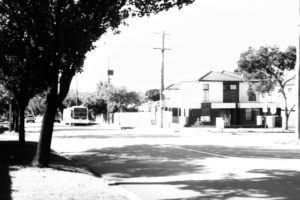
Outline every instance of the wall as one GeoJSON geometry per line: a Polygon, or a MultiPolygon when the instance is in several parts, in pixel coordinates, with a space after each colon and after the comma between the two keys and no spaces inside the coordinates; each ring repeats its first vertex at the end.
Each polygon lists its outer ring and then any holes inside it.
{"type": "MultiPolygon", "coordinates": [[[[160,112],[125,112],[117,113],[119,112],[115,113],[114,114],[114,124],[123,127],[143,127],[160,126],[160,112]]],[[[165,111],[163,116],[164,120],[164,127],[170,127],[172,116],[171,112],[165,111]]]]}
{"type": "Polygon", "coordinates": [[[239,82],[223,82],[223,102],[239,102],[239,82]],[[232,89],[231,86],[235,86],[235,89],[232,89]]]}
{"type": "Polygon", "coordinates": [[[201,103],[203,99],[203,85],[205,84],[209,84],[209,101],[207,102],[223,102],[223,83],[221,82],[199,82],[199,83],[201,86],[201,91],[200,89],[201,95],[201,103]]]}

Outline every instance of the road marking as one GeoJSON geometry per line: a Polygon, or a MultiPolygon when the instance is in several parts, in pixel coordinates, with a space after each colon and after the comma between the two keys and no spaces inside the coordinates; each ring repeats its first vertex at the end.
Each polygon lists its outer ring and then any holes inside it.
{"type": "Polygon", "coordinates": [[[211,155],[224,158],[239,158],[237,157],[226,156],[224,155],[218,154],[206,152],[197,150],[189,149],[181,147],[179,147],[171,145],[162,145],[164,146],[176,149],[179,149],[189,151],[198,153],[202,154],[211,155]]]}
{"type": "Polygon", "coordinates": [[[219,154],[206,152],[204,151],[195,150],[181,147],[170,145],[163,145],[163,146],[171,148],[185,150],[187,151],[194,152],[202,154],[210,155],[219,157],[223,158],[240,159],[283,159],[281,158],[265,157],[254,156],[250,157],[244,157],[240,156],[242,157],[227,156],[219,154]]]}

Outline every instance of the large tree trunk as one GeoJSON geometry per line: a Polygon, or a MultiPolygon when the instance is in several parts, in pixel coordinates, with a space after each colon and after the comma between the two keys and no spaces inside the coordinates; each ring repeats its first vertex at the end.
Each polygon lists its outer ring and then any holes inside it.
{"type": "Polygon", "coordinates": [[[15,132],[19,132],[19,108],[15,103],[13,113],[13,129],[15,132]]]}
{"type": "Polygon", "coordinates": [[[19,124],[18,122],[19,126],[18,125],[19,133],[19,145],[24,146],[25,146],[25,127],[24,123],[25,111],[26,106],[22,104],[20,104],[19,107],[19,124]]]}
{"type": "Polygon", "coordinates": [[[53,129],[54,123],[57,107],[57,86],[58,85],[54,86],[49,90],[47,94],[46,105],[46,109],[44,115],[39,141],[36,154],[33,163],[34,166],[41,167],[47,167],[49,164],[50,158],[50,154],[52,138],[53,129]]]}
{"type": "MultiPolygon", "coordinates": [[[[49,165],[50,159],[50,155],[52,138],[54,122],[58,106],[60,105],[65,98],[67,96],[72,79],[73,76],[75,72],[71,73],[68,73],[61,75],[60,80],[60,84],[59,95],[57,90],[58,86],[58,82],[55,82],[50,90],[48,91],[46,99],[46,107],[42,124],[42,128],[41,130],[39,142],[36,154],[33,163],[34,166],[41,167],[46,167],[49,165]]],[[[56,80],[58,80],[58,77],[56,77],[56,80]]]]}
{"type": "Polygon", "coordinates": [[[29,102],[25,100],[24,102],[20,102],[19,105],[19,110],[18,114],[19,112],[18,122],[19,138],[19,145],[24,146],[25,144],[25,109],[28,103],[29,102]]]}
{"type": "Polygon", "coordinates": [[[9,107],[9,130],[11,133],[14,129],[14,122],[13,117],[14,119],[13,114],[13,104],[11,100],[9,107]]]}

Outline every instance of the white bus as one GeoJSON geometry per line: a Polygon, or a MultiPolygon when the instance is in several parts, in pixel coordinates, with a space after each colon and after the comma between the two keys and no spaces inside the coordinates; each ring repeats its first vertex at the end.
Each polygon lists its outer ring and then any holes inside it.
{"type": "Polygon", "coordinates": [[[88,108],[83,106],[75,106],[71,107],[64,109],[63,114],[63,120],[65,124],[69,124],[73,125],[80,124],[87,124],[89,123],[88,112],[88,108]]]}

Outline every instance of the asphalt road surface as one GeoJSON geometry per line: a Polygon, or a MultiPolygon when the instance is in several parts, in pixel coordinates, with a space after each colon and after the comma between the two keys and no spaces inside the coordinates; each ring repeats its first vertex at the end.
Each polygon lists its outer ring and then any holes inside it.
{"type": "MultiPolygon", "coordinates": [[[[300,146],[292,139],[292,134],[268,133],[218,133],[199,129],[163,130],[154,128],[146,129],[133,129],[121,130],[108,127],[91,126],[73,127],[58,125],[55,129],[52,145],[53,149],[77,161],[103,176],[110,185],[124,188],[134,194],[136,199],[151,200],[179,200],[183,199],[194,200],[202,199],[227,200],[245,199],[292,200],[300,199],[300,146]]],[[[34,127],[27,127],[27,132],[33,138],[37,131],[34,127]]]]}

